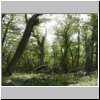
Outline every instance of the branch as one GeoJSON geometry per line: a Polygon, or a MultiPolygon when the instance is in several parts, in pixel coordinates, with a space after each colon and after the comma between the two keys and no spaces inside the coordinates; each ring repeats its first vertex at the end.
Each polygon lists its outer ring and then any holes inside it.
{"type": "Polygon", "coordinates": [[[2,18],[5,17],[6,14],[2,14],[2,18]]]}
{"type": "Polygon", "coordinates": [[[26,15],[25,13],[25,20],[27,24],[28,22],[27,13],[26,15]]]}

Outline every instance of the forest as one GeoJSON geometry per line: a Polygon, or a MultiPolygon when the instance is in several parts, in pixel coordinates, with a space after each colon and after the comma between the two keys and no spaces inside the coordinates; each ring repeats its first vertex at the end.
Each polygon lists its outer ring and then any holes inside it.
{"type": "Polygon", "coordinates": [[[98,86],[98,14],[93,13],[95,14],[2,14],[2,35],[1,33],[2,38],[1,42],[2,48],[2,85],[5,86],[98,86]]]}

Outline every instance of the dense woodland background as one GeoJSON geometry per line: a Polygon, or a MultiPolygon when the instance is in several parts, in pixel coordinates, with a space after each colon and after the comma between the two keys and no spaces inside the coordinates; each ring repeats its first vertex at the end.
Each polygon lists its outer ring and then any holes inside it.
{"type": "Polygon", "coordinates": [[[19,85],[32,86],[68,86],[70,85],[75,86],[90,85],[88,86],[94,85],[98,85],[98,15],[96,14],[2,14],[2,85],[10,85],[15,86],[19,85]]]}

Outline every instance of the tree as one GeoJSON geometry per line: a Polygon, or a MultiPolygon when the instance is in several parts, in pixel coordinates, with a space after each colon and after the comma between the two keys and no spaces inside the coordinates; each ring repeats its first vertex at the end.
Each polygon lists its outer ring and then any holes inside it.
{"type": "Polygon", "coordinates": [[[79,63],[80,55],[80,31],[78,31],[78,52],[77,50],[78,54],[77,65],[77,67],[79,67],[79,63]]]}
{"type": "Polygon", "coordinates": [[[18,62],[24,51],[29,39],[34,26],[39,24],[39,19],[36,17],[38,17],[42,14],[36,14],[32,16],[29,20],[26,26],[26,28],[24,32],[21,40],[20,41],[16,51],[8,67],[8,75],[12,75],[13,72],[16,66],[16,65],[18,62]]]}
{"type": "Polygon", "coordinates": [[[39,60],[39,64],[40,66],[45,64],[44,63],[45,52],[44,48],[46,36],[47,34],[47,30],[44,36],[42,36],[38,28],[35,28],[34,34],[35,33],[33,36],[35,37],[38,45],[39,50],[38,54],[39,60]]]}
{"type": "Polygon", "coordinates": [[[85,41],[87,41],[86,44],[86,68],[87,66],[86,70],[88,73],[94,69],[95,67],[94,66],[96,65],[96,67],[98,70],[98,49],[97,51],[98,45],[98,16],[95,14],[91,14],[90,17],[90,19],[88,23],[87,22],[88,28],[88,32],[90,30],[91,32],[90,37],[88,33],[86,37],[89,37],[85,39],[87,40],[85,41]],[[95,49],[96,51],[95,56],[96,54],[96,58],[94,56],[94,53],[95,49]],[[95,65],[94,63],[95,59],[96,59],[96,63],[95,65]],[[90,43],[87,43],[88,42],[90,43]]]}
{"type": "Polygon", "coordinates": [[[98,15],[96,14],[92,14],[91,13],[90,18],[91,16],[90,23],[92,34],[91,38],[92,40],[92,51],[93,49],[92,54],[92,59],[93,57],[94,51],[93,47],[97,48],[95,49],[96,61],[96,67],[98,70],[98,15]],[[95,47],[94,45],[95,43],[95,47]]]}
{"type": "Polygon", "coordinates": [[[66,14],[68,15],[65,15],[65,20],[64,18],[63,22],[59,23],[60,25],[60,26],[55,28],[56,34],[58,38],[60,43],[61,43],[61,50],[62,48],[61,53],[62,51],[61,55],[62,53],[60,61],[60,65],[65,73],[66,72],[68,71],[69,60],[68,62],[68,52],[71,44],[71,40],[70,39],[73,34],[73,33],[77,32],[79,24],[78,25],[79,19],[77,17],[70,14],[66,14]]]}
{"type": "Polygon", "coordinates": [[[92,49],[91,44],[91,39],[92,38],[88,37],[86,39],[86,64],[85,68],[88,75],[92,69],[91,65],[92,67],[92,55],[91,54],[92,50],[91,47],[92,49]]]}
{"type": "MultiPolygon", "coordinates": [[[[6,38],[6,34],[7,35],[10,24],[14,18],[14,16],[12,15],[10,16],[11,18],[6,25],[6,28],[4,32],[3,32],[2,45],[2,47],[6,38]]],[[[2,18],[6,15],[2,15],[3,17],[2,18]]]]}

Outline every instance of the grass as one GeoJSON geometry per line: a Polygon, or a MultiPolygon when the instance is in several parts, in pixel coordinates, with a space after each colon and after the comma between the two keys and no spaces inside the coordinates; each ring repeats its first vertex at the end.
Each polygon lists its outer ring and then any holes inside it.
{"type": "Polygon", "coordinates": [[[39,74],[34,73],[28,74],[14,73],[11,77],[7,77],[7,76],[2,78],[2,82],[4,86],[5,85],[9,86],[7,85],[14,86],[12,85],[17,86],[97,86],[98,84],[98,78],[97,71],[93,72],[92,72],[90,76],[85,76],[77,72],[78,73],[74,73],[60,74],[51,74],[37,73],[39,74]]]}

